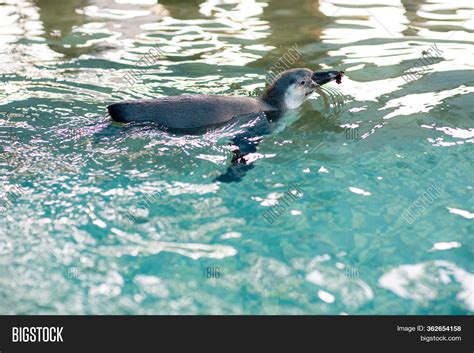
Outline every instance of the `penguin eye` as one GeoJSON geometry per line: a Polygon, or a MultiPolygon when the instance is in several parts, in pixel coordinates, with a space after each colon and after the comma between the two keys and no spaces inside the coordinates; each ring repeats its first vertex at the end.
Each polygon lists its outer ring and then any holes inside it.
{"type": "Polygon", "coordinates": [[[305,81],[303,80],[304,81],[300,81],[300,85],[305,85],[305,81]]]}

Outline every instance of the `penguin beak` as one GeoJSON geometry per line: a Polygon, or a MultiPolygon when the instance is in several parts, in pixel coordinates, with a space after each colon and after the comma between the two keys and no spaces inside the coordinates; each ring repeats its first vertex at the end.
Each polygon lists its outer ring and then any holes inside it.
{"type": "Polygon", "coordinates": [[[314,72],[312,76],[312,78],[313,82],[320,86],[327,83],[336,80],[337,84],[341,83],[341,80],[344,75],[344,71],[326,71],[324,72],[314,72]]]}

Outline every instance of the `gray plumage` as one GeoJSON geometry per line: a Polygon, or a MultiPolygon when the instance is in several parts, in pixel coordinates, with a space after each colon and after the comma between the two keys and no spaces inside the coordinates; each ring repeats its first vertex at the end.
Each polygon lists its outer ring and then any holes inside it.
{"type": "Polygon", "coordinates": [[[148,100],[141,100],[118,103],[112,105],[107,108],[113,120],[121,122],[144,121],[148,121],[157,123],[173,129],[188,129],[221,124],[231,120],[236,117],[263,111],[271,110],[273,109],[261,100],[247,97],[235,97],[212,95],[201,95],[187,94],[178,96],[166,97],[148,100]]]}
{"type": "Polygon", "coordinates": [[[301,105],[304,101],[314,90],[318,86],[334,80],[342,75],[342,72],[332,71],[316,73],[308,69],[293,69],[281,73],[259,98],[222,96],[216,95],[199,95],[191,94],[153,99],[121,102],[108,106],[109,113],[113,120],[126,123],[131,122],[154,122],[172,129],[192,129],[221,124],[229,121],[237,117],[265,111],[293,109],[301,105]]]}

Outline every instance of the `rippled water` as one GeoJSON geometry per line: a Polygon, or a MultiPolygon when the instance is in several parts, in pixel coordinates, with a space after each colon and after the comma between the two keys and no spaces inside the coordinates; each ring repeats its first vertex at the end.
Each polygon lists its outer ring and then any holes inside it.
{"type": "Polygon", "coordinates": [[[8,0],[0,4],[1,85],[0,146],[1,213],[0,222],[0,309],[1,313],[122,314],[241,314],[293,313],[328,314],[466,314],[474,312],[473,165],[474,119],[473,6],[471,1],[282,1],[211,1],[93,0],[34,1],[8,0]],[[294,45],[304,54],[290,66],[347,71],[342,85],[329,84],[297,111],[283,118],[277,131],[261,139],[254,168],[238,183],[224,184],[212,181],[230,164],[229,139],[238,127],[229,126],[201,135],[177,136],[151,126],[126,126],[111,122],[104,112],[108,104],[122,100],[191,93],[257,95],[265,86],[268,71],[294,45]],[[300,188],[280,216],[268,223],[268,210],[296,187],[300,188]],[[154,47],[163,54],[155,61],[144,63],[144,56],[154,47]],[[411,81],[403,76],[415,66],[418,73],[411,81]],[[437,55],[419,63],[433,47],[437,55]]]}

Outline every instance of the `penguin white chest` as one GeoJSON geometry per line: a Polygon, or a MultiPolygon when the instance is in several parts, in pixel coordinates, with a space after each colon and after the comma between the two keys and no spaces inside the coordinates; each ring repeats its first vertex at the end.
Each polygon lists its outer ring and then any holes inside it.
{"type": "Polygon", "coordinates": [[[306,98],[305,94],[302,90],[297,88],[294,85],[289,87],[284,96],[284,100],[286,108],[289,109],[295,109],[299,107],[304,102],[306,98]]]}

